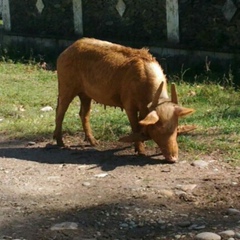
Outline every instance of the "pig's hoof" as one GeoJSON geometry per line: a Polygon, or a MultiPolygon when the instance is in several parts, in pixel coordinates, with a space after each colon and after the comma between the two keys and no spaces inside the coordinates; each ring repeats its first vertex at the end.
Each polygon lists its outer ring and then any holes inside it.
{"type": "Polygon", "coordinates": [[[57,146],[61,148],[66,146],[65,145],[63,142],[64,141],[57,141],[57,146]]]}
{"type": "Polygon", "coordinates": [[[146,154],[145,150],[135,150],[136,153],[137,151],[138,156],[146,156],[146,154]]]}
{"type": "Polygon", "coordinates": [[[99,141],[98,141],[94,138],[85,138],[85,141],[89,142],[91,146],[95,146],[99,145],[99,141]]]}
{"type": "Polygon", "coordinates": [[[179,161],[172,159],[166,159],[165,161],[170,164],[173,164],[179,161]]]}
{"type": "Polygon", "coordinates": [[[98,146],[100,144],[98,143],[100,142],[96,141],[90,144],[93,146],[98,146]]]}

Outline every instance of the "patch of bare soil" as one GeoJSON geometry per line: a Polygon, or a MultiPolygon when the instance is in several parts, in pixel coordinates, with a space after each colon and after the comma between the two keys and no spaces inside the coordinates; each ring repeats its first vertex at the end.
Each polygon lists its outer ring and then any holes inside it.
{"type": "Polygon", "coordinates": [[[97,148],[81,145],[63,149],[51,147],[45,142],[32,143],[11,141],[1,141],[0,148],[0,239],[71,239],[75,240],[114,239],[194,239],[199,232],[211,232],[218,233],[225,230],[233,230],[237,234],[240,230],[240,215],[237,210],[240,210],[240,169],[232,167],[211,157],[207,156],[203,160],[205,164],[198,166],[193,165],[193,161],[185,161],[186,154],[181,153],[179,162],[175,164],[166,164],[153,148],[148,150],[149,157],[140,157],[135,155],[132,146],[116,143],[103,143],[97,148]]]}

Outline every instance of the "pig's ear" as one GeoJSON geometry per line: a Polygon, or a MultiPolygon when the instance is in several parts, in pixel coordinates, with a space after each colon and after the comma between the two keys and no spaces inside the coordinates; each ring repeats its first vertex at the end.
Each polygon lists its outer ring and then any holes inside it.
{"type": "Polygon", "coordinates": [[[175,114],[179,117],[183,117],[191,114],[195,112],[195,110],[190,108],[184,108],[179,106],[175,106],[175,111],[174,109],[175,114]]]}
{"type": "Polygon", "coordinates": [[[159,120],[159,116],[158,116],[156,111],[154,110],[155,111],[151,111],[144,119],[139,122],[139,124],[146,126],[147,125],[154,124],[159,120]]]}
{"type": "Polygon", "coordinates": [[[125,136],[119,139],[120,142],[130,142],[145,141],[151,139],[142,133],[133,133],[127,136],[125,136]]]}

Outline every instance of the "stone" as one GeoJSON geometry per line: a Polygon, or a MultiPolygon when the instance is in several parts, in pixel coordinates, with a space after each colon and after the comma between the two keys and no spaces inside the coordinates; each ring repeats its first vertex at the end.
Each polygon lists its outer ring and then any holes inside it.
{"type": "Polygon", "coordinates": [[[46,106],[42,108],[41,107],[41,111],[45,112],[52,111],[54,109],[50,106],[46,106]]]}
{"type": "Polygon", "coordinates": [[[235,236],[235,232],[232,230],[225,230],[227,231],[223,231],[219,233],[219,235],[224,236],[232,237],[235,236]]]}
{"type": "Polygon", "coordinates": [[[240,232],[236,232],[235,235],[236,238],[239,239],[240,239],[240,232]]]}
{"type": "Polygon", "coordinates": [[[129,224],[130,228],[134,228],[138,226],[137,225],[134,221],[130,221],[129,224]]]}
{"type": "Polygon", "coordinates": [[[240,211],[238,210],[233,208],[229,208],[227,211],[228,214],[231,215],[238,215],[239,214],[240,216],[240,211]]]}
{"type": "Polygon", "coordinates": [[[78,228],[78,224],[74,222],[61,222],[63,223],[59,223],[52,226],[51,229],[52,231],[57,230],[76,230],[78,228]]]}
{"type": "Polygon", "coordinates": [[[120,226],[120,228],[128,228],[130,226],[126,223],[121,223],[120,226]]]}
{"type": "Polygon", "coordinates": [[[161,189],[160,191],[159,189],[159,194],[165,197],[172,197],[174,194],[175,193],[171,190],[165,189],[161,189]]]}
{"type": "Polygon", "coordinates": [[[179,223],[178,222],[178,226],[183,227],[181,228],[188,227],[192,224],[191,221],[183,221],[179,223]]]}
{"type": "Polygon", "coordinates": [[[182,237],[182,235],[178,234],[176,236],[175,234],[175,239],[181,239],[182,237]]]}
{"type": "Polygon", "coordinates": [[[192,165],[193,166],[203,168],[207,167],[209,165],[208,162],[201,160],[197,160],[193,162],[192,165]]]}
{"type": "Polygon", "coordinates": [[[161,219],[158,219],[157,222],[158,224],[162,225],[166,223],[167,222],[161,219]]]}
{"type": "Polygon", "coordinates": [[[206,226],[203,224],[199,225],[201,224],[194,224],[190,226],[189,229],[194,230],[200,230],[205,228],[206,226]]]}
{"type": "Polygon", "coordinates": [[[221,236],[218,235],[214,233],[210,232],[203,232],[196,235],[196,240],[221,240],[221,236]]]}
{"type": "Polygon", "coordinates": [[[82,185],[87,187],[88,186],[92,185],[88,182],[83,182],[82,185]]]}
{"type": "Polygon", "coordinates": [[[109,173],[102,173],[94,175],[94,176],[98,178],[103,178],[109,175],[107,174],[109,173]]]}
{"type": "Polygon", "coordinates": [[[179,190],[175,190],[175,194],[178,196],[180,196],[187,195],[185,191],[179,190]]]}
{"type": "Polygon", "coordinates": [[[195,184],[188,184],[184,185],[177,185],[177,187],[176,188],[186,192],[191,191],[198,185],[195,184]]]}

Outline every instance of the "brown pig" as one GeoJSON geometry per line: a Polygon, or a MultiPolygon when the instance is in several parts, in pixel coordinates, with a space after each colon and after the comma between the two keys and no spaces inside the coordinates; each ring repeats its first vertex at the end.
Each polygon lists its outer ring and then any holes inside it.
{"type": "Polygon", "coordinates": [[[177,140],[178,118],[191,114],[195,110],[181,107],[178,104],[175,85],[172,86],[172,99],[169,99],[167,91],[167,81],[162,69],[156,59],[149,53],[147,49],[135,49],[108,42],[90,38],[83,38],[74,43],[61,53],[57,61],[58,89],[58,102],[56,112],[56,127],[54,132],[54,136],[59,146],[63,146],[62,135],[62,124],[64,117],[69,105],[77,95],[81,101],[81,105],[79,114],[85,134],[85,139],[89,141],[91,145],[96,145],[97,142],[92,133],[90,125],[90,111],[92,99],[99,103],[124,109],[128,117],[133,133],[119,140],[129,142],[135,142],[135,149],[138,154],[145,154],[144,141],[150,139],[157,143],[167,161],[174,162],[178,160],[178,147],[177,140]]]}

